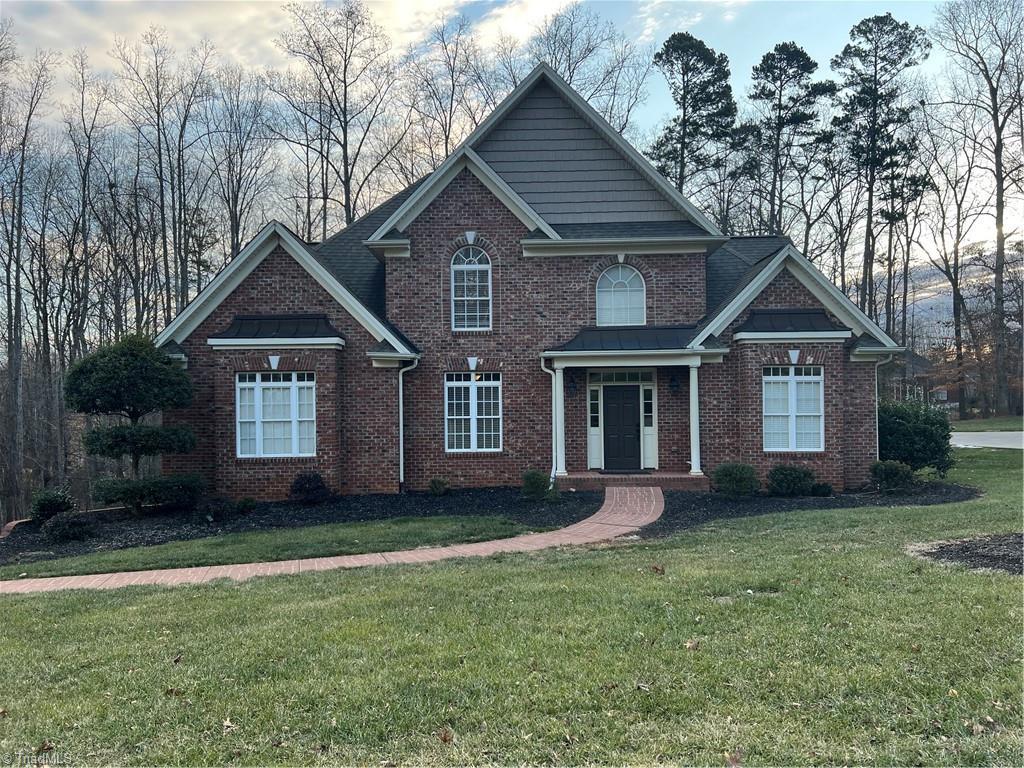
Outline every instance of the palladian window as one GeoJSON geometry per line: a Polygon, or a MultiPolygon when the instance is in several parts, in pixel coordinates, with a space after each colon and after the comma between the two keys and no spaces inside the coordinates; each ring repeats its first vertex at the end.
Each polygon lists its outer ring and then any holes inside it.
{"type": "Polygon", "coordinates": [[[481,248],[474,246],[465,246],[454,254],[451,264],[452,329],[460,331],[491,330],[491,265],[489,257],[481,248]]]}
{"type": "Polygon", "coordinates": [[[646,321],[645,304],[645,286],[643,278],[637,270],[630,266],[618,263],[604,271],[597,280],[596,317],[598,326],[644,325],[646,321]]]}

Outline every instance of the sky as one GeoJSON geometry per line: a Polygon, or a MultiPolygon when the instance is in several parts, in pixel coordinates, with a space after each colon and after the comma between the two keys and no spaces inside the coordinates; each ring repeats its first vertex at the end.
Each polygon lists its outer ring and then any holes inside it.
{"type": "MultiPolygon", "coordinates": [[[[41,47],[67,53],[83,46],[99,69],[110,67],[108,54],[117,36],[133,39],[153,24],[166,28],[173,46],[183,51],[207,36],[215,44],[222,59],[258,69],[283,66],[287,63],[274,41],[286,22],[281,0],[0,0],[0,15],[12,18],[23,55],[41,47]]],[[[889,11],[898,18],[927,28],[932,22],[935,3],[918,0],[881,2],[834,0],[706,0],[699,2],[672,0],[589,0],[588,4],[630,38],[658,48],[672,32],[687,30],[730,59],[736,95],[747,92],[751,67],[777,42],[792,40],[803,46],[827,74],[829,61],[846,43],[850,27],[864,17],[889,11]]],[[[441,17],[462,13],[472,21],[483,45],[503,34],[525,38],[546,17],[570,0],[370,0],[369,4],[397,47],[412,45],[441,17]]],[[[652,130],[673,110],[668,90],[661,75],[654,73],[649,82],[649,98],[637,114],[636,128],[643,134],[652,130]]],[[[927,70],[938,71],[940,60],[934,54],[927,70]]]]}

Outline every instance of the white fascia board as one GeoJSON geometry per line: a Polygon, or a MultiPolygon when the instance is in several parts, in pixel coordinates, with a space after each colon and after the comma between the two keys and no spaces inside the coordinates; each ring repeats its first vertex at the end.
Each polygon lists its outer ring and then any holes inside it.
{"type": "Polygon", "coordinates": [[[310,337],[306,338],[274,338],[258,339],[232,338],[207,338],[207,344],[212,347],[244,349],[289,349],[322,347],[340,349],[346,344],[341,337],[310,337]]]}
{"type": "Polygon", "coordinates": [[[404,360],[414,360],[420,358],[422,355],[415,353],[391,352],[386,352],[372,351],[366,351],[366,355],[371,358],[385,360],[383,359],[404,360]]]}
{"type": "Polygon", "coordinates": [[[733,335],[734,340],[757,343],[783,342],[794,341],[838,341],[852,338],[852,331],[832,331],[780,332],[743,332],[733,335]]]}
{"type": "Polygon", "coordinates": [[[906,352],[907,348],[903,346],[894,346],[892,347],[863,347],[853,350],[850,355],[850,360],[855,362],[874,361],[879,360],[884,357],[889,357],[906,352]]]}
{"type": "Polygon", "coordinates": [[[662,237],[660,238],[634,238],[580,239],[551,241],[524,239],[520,240],[524,256],[530,257],[588,255],[593,256],[629,254],[705,254],[725,241],[720,238],[682,238],[662,237]]]}
{"type": "Polygon", "coordinates": [[[387,340],[396,350],[406,350],[405,345],[343,285],[309,254],[305,246],[284,226],[275,220],[265,226],[260,232],[157,337],[155,343],[159,346],[171,340],[180,342],[187,338],[201,323],[259,264],[279,244],[358,322],[378,341],[387,340]]]}
{"type": "Polygon", "coordinates": [[[887,335],[818,270],[798,252],[794,246],[788,244],[772,260],[694,339],[690,346],[699,346],[708,336],[721,334],[735,319],[784,268],[788,268],[795,278],[817,298],[828,310],[858,333],[868,333],[880,339],[887,346],[897,346],[895,342],[887,335]]]}
{"type": "Polygon", "coordinates": [[[627,367],[650,366],[699,366],[701,362],[701,355],[692,350],[682,349],[668,350],[609,351],[546,351],[541,354],[541,358],[550,358],[555,369],[570,367],[627,367]]]}
{"type": "Polygon", "coordinates": [[[402,231],[441,193],[462,170],[468,168],[481,183],[527,227],[540,230],[556,241],[560,237],[549,224],[530,206],[468,146],[450,155],[422,186],[401,205],[370,237],[366,244],[371,247],[393,229],[402,231]]]}

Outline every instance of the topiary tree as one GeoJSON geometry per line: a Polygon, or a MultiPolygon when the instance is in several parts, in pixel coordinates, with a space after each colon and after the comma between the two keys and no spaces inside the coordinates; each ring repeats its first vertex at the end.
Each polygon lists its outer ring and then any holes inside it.
{"type": "Polygon", "coordinates": [[[879,458],[883,461],[895,461],[904,463],[914,470],[932,466],[942,477],[953,465],[948,416],[944,411],[924,403],[912,402],[881,401],[878,407],[879,458]]]}
{"type": "MultiPolygon", "coordinates": [[[[144,456],[190,452],[196,444],[191,428],[183,426],[160,426],[139,423],[147,416],[167,409],[188,406],[192,399],[191,383],[186,373],[155,346],[151,340],[141,335],[135,335],[88,355],[70,368],[65,379],[65,400],[70,408],[83,414],[121,417],[128,422],[92,428],[85,435],[83,441],[88,454],[115,459],[130,456],[133,482],[141,492],[144,481],[140,480],[140,462],[144,456]]],[[[160,499],[138,498],[123,481],[119,484],[137,509],[145,502],[155,503],[160,499]]]]}

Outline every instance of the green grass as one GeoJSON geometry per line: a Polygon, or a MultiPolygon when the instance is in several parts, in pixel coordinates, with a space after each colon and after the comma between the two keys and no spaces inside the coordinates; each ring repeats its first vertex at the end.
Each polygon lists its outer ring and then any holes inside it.
{"type": "Polygon", "coordinates": [[[484,559],[297,575],[167,589],[155,588],[0,597],[0,709],[0,755],[49,744],[74,764],[254,764],[677,763],[721,765],[738,752],[742,764],[1022,764],[1021,579],[1006,574],[973,572],[906,556],[907,543],[1021,529],[1020,452],[979,449],[962,453],[953,480],[985,486],[983,499],[947,506],[793,512],[710,524],[666,540],[587,550],[557,550],[484,559]]]}
{"type": "Polygon", "coordinates": [[[14,578],[22,574],[31,577],[86,574],[282,560],[410,549],[423,546],[480,541],[519,535],[528,529],[524,526],[501,516],[437,516],[433,517],[408,517],[365,522],[330,524],[287,529],[229,534],[29,563],[0,566],[0,578],[14,578]]]}
{"type": "Polygon", "coordinates": [[[990,431],[1024,431],[1024,418],[1017,416],[1003,416],[984,419],[974,419],[959,421],[951,421],[952,431],[965,432],[990,431]]]}

